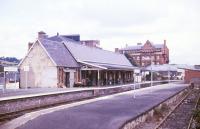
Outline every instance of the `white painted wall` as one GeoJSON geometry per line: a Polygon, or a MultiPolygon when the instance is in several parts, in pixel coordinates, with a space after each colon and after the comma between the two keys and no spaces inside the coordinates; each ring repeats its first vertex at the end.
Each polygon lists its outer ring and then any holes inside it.
{"type": "Polygon", "coordinates": [[[20,66],[20,87],[22,88],[26,88],[26,71],[24,71],[24,66],[29,66],[29,70],[27,73],[27,77],[28,87],[34,88],[39,87],[57,87],[57,68],[50,59],[44,50],[40,45],[39,43],[35,43],[33,48],[27,56],[20,66]]]}

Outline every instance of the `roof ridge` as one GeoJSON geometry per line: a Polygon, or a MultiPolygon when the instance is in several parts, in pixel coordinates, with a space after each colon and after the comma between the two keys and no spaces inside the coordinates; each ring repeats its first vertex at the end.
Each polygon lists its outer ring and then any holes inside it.
{"type": "MultiPolygon", "coordinates": [[[[75,44],[78,45],[83,46],[88,48],[91,49],[95,49],[99,51],[104,51],[115,54],[124,55],[120,53],[116,53],[114,52],[109,50],[101,49],[94,47],[87,46],[82,44],[75,44]]],[[[62,41],[65,43],[69,43],[73,44],[74,43],[62,41]]]]}
{"type": "Polygon", "coordinates": [[[94,63],[105,64],[116,65],[125,66],[129,66],[127,65],[116,64],[108,63],[104,63],[98,62],[86,61],[82,61],[85,62],[94,63]]]}

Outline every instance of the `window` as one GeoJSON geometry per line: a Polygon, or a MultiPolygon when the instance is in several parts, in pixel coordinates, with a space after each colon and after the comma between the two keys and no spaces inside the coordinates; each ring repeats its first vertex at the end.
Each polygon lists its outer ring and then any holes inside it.
{"type": "Polygon", "coordinates": [[[151,59],[154,60],[154,56],[151,56],[151,59]]]}
{"type": "Polygon", "coordinates": [[[142,66],[146,65],[144,64],[146,63],[142,63],[142,66]]]}

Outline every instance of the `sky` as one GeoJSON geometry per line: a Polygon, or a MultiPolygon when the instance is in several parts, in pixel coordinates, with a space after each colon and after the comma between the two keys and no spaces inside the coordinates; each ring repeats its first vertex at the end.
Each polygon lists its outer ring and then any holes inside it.
{"type": "Polygon", "coordinates": [[[198,0],[0,0],[0,56],[12,56],[19,58],[23,58],[27,52],[28,42],[34,42],[37,38],[37,32],[41,31],[41,30],[45,32],[50,36],[56,35],[57,31],[60,34],[80,34],[81,40],[94,39],[100,40],[100,46],[104,49],[114,51],[114,48],[122,48],[126,46],[126,43],[129,46],[135,45],[140,42],[144,44],[148,40],[156,44],[162,44],[166,39],[167,45],[170,51],[170,63],[183,64],[200,64],[200,44],[199,40],[200,36],[200,7],[199,9],[200,1],[198,0]]]}

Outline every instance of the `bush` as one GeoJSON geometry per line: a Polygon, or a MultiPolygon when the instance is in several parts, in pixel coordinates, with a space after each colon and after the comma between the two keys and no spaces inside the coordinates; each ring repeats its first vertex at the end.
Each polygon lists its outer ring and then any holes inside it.
{"type": "Polygon", "coordinates": [[[163,117],[163,115],[161,109],[155,109],[153,114],[155,118],[157,121],[161,118],[163,117]]]}
{"type": "Polygon", "coordinates": [[[167,104],[163,104],[161,107],[161,111],[163,112],[171,110],[170,109],[170,108],[167,104]]]}
{"type": "Polygon", "coordinates": [[[196,129],[199,129],[200,127],[200,108],[197,109],[193,111],[193,116],[195,121],[196,127],[196,129]]]}

